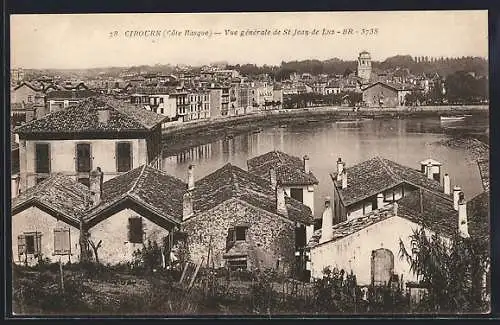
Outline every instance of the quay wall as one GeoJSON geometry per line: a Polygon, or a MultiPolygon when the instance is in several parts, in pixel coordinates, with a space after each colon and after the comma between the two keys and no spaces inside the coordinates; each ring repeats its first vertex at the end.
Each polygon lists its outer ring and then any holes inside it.
{"type": "Polygon", "coordinates": [[[378,119],[428,117],[444,115],[465,114],[489,114],[489,105],[470,105],[468,106],[430,106],[408,107],[385,108],[381,109],[373,108],[363,108],[354,112],[352,107],[314,107],[303,109],[273,110],[256,112],[249,114],[239,116],[219,117],[175,124],[167,126],[162,129],[163,136],[175,136],[180,134],[185,135],[202,132],[213,132],[222,129],[234,128],[240,131],[246,129],[250,129],[261,126],[278,125],[283,123],[300,121],[339,120],[347,120],[363,118],[378,119]]]}

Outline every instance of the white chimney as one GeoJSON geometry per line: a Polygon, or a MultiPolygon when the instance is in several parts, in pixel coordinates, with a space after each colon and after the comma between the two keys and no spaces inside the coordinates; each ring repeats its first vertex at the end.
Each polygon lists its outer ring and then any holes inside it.
{"type": "Polygon", "coordinates": [[[455,186],[453,189],[453,205],[455,210],[458,211],[459,195],[460,191],[461,193],[461,188],[459,186],[455,186]]]}
{"type": "Polygon", "coordinates": [[[433,179],[433,166],[431,162],[428,162],[427,167],[427,175],[428,179],[433,179]]]}
{"type": "Polygon", "coordinates": [[[101,167],[97,167],[96,169],[90,172],[89,179],[92,205],[95,206],[99,205],[101,200],[102,195],[103,173],[100,168],[101,167]]]}
{"type": "Polygon", "coordinates": [[[449,195],[451,194],[451,184],[449,175],[446,173],[443,178],[444,194],[449,195]]]}
{"type": "Polygon", "coordinates": [[[377,196],[377,209],[379,209],[383,207],[384,205],[384,195],[381,193],[380,192],[377,196]]]}
{"type": "Polygon", "coordinates": [[[345,169],[343,169],[341,177],[342,183],[342,189],[348,188],[347,187],[347,173],[345,169]]]}
{"type": "Polygon", "coordinates": [[[187,191],[183,196],[183,220],[184,220],[190,217],[194,214],[193,199],[193,192],[189,191],[187,191]]]}
{"type": "Polygon", "coordinates": [[[343,169],[343,163],[340,157],[339,157],[337,161],[337,180],[340,181],[341,181],[341,176],[343,169]]]}
{"type": "Polygon", "coordinates": [[[330,199],[330,197],[326,197],[325,200],[325,208],[323,212],[322,218],[322,222],[321,235],[319,243],[322,243],[331,240],[333,237],[333,216],[331,204],[330,199]]]}
{"type": "Polygon", "coordinates": [[[464,193],[460,192],[459,196],[458,209],[459,235],[463,238],[469,238],[470,236],[468,232],[467,208],[466,202],[464,198],[464,193]]]}
{"type": "Polygon", "coordinates": [[[396,216],[397,216],[398,210],[398,204],[399,203],[395,202],[393,204],[393,215],[396,216]]]}
{"type": "Polygon", "coordinates": [[[188,185],[188,191],[190,191],[194,190],[195,186],[194,177],[194,165],[189,165],[188,170],[188,177],[187,181],[188,185]]]}
{"type": "Polygon", "coordinates": [[[99,107],[98,110],[98,122],[101,123],[108,123],[110,116],[110,111],[104,107],[99,107]]]}
{"type": "Polygon", "coordinates": [[[11,175],[11,198],[16,198],[19,192],[19,179],[20,181],[19,175],[15,174],[16,175],[11,175]]]}
{"type": "Polygon", "coordinates": [[[309,159],[308,155],[306,155],[303,157],[304,169],[305,173],[309,173],[310,172],[309,163],[309,159]]]}
{"type": "Polygon", "coordinates": [[[276,193],[276,208],[277,214],[281,215],[286,216],[288,215],[286,206],[285,197],[285,193],[283,188],[281,182],[277,182],[276,193]]]}
{"type": "Polygon", "coordinates": [[[270,168],[269,173],[270,173],[270,177],[271,187],[273,191],[275,191],[277,186],[277,181],[276,170],[274,168],[270,168]]]}

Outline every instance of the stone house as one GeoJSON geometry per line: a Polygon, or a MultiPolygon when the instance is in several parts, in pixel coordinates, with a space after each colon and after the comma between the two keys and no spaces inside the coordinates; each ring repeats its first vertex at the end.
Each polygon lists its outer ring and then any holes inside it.
{"type": "MultiPolygon", "coordinates": [[[[395,201],[420,188],[444,194],[451,196],[450,178],[448,174],[443,175],[443,185],[439,180],[441,176],[441,165],[438,161],[428,159],[421,162],[421,170],[410,168],[381,157],[375,157],[346,169],[345,164],[340,157],[337,162],[337,171],[330,174],[334,185],[332,205],[335,223],[341,222],[365,215],[373,210],[378,209],[391,202],[395,201]]],[[[461,188],[457,187],[452,190],[459,193],[461,188]]]]}
{"type": "Polygon", "coordinates": [[[52,261],[58,261],[60,257],[62,262],[74,261],[79,261],[80,251],[79,241],[80,227],[80,219],[83,215],[85,210],[85,199],[90,193],[88,188],[69,177],[61,174],[54,174],[52,177],[30,188],[12,200],[12,259],[14,263],[31,265],[41,259],[47,258],[52,261]]]}
{"type": "Polygon", "coordinates": [[[11,116],[17,120],[23,122],[28,122],[45,115],[45,95],[42,88],[37,87],[30,83],[24,82],[11,90],[11,116]]]}
{"type": "Polygon", "coordinates": [[[405,96],[412,91],[405,86],[398,84],[391,84],[378,81],[363,88],[362,90],[363,102],[369,107],[393,107],[404,106],[405,102],[405,96]]]}
{"type": "MultiPolygon", "coordinates": [[[[91,191],[98,194],[92,197],[91,206],[87,209],[83,220],[88,239],[97,245],[101,241],[101,247],[98,252],[100,262],[106,264],[116,264],[132,261],[134,251],[141,249],[148,241],[155,242],[161,247],[165,240],[172,240],[172,235],[179,226],[182,220],[182,198],[187,185],[182,181],[148,165],[144,165],[100,184],[99,173],[95,173],[95,182],[91,183],[91,191]]],[[[164,254],[165,262],[168,262],[169,254],[164,254]]]]}
{"type": "Polygon", "coordinates": [[[203,259],[213,266],[250,270],[274,268],[287,274],[296,274],[304,271],[305,265],[296,262],[295,252],[306,245],[305,236],[297,235],[299,229],[312,224],[313,219],[309,208],[292,198],[286,196],[282,186],[278,182],[274,185],[269,181],[230,164],[226,165],[209,175],[195,182],[191,166],[188,178],[188,189],[184,197],[182,231],[186,232],[190,259],[196,263],[203,259]]]}
{"type": "MultiPolygon", "coordinates": [[[[15,263],[35,263],[41,257],[55,261],[60,254],[63,262],[71,261],[75,262],[79,261],[81,252],[80,240],[82,235],[89,250],[93,252],[92,245],[87,245],[87,239],[97,247],[99,262],[105,264],[116,264],[130,262],[135,251],[142,248],[148,241],[155,242],[161,246],[166,243],[168,251],[172,248],[173,234],[180,226],[182,219],[182,200],[186,187],[185,183],[150,166],[144,165],[104,182],[103,173],[99,168],[91,172],[90,189],[72,178],[61,174],[56,174],[30,188],[12,200],[12,237],[18,239],[11,244],[15,263]]],[[[165,250],[163,262],[167,263],[171,255],[165,250]]]]}
{"type": "Polygon", "coordinates": [[[458,233],[463,237],[479,237],[487,243],[489,234],[489,222],[488,217],[474,206],[474,199],[466,203],[461,192],[452,198],[444,194],[423,189],[411,193],[400,200],[373,211],[363,216],[332,225],[333,221],[330,202],[326,202],[323,217],[323,227],[315,232],[313,237],[308,246],[310,250],[312,278],[321,278],[324,267],[336,267],[355,274],[359,285],[363,286],[372,285],[383,285],[395,278],[404,285],[408,282],[413,283],[420,280],[412,271],[407,260],[400,258],[401,243],[409,253],[414,247],[410,237],[415,230],[423,228],[428,236],[435,234],[448,243],[458,233]]]}
{"type": "Polygon", "coordinates": [[[104,181],[145,164],[155,164],[159,167],[162,149],[161,142],[161,124],[165,117],[130,105],[126,103],[101,97],[87,99],[79,104],[62,111],[50,114],[38,120],[32,121],[14,129],[19,136],[19,156],[20,172],[19,187],[21,192],[41,181],[54,173],[62,173],[71,177],[80,182],[89,186],[89,172],[97,166],[101,166],[104,173],[104,181]]]}

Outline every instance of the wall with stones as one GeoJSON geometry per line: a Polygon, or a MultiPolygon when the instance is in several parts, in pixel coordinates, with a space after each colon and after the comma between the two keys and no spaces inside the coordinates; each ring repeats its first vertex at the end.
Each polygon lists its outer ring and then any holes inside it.
{"type": "Polygon", "coordinates": [[[188,243],[190,258],[193,262],[198,262],[203,258],[207,260],[210,241],[212,235],[212,251],[210,259],[210,264],[214,263],[215,267],[224,267],[225,263],[223,256],[226,251],[226,240],[229,228],[239,224],[249,224],[246,237],[247,242],[251,248],[248,257],[248,266],[250,270],[272,268],[276,268],[278,259],[281,258],[279,270],[288,273],[294,268],[295,232],[295,223],[289,220],[253,207],[239,200],[233,199],[227,201],[211,210],[200,213],[182,223],[182,228],[188,235],[188,243]]]}

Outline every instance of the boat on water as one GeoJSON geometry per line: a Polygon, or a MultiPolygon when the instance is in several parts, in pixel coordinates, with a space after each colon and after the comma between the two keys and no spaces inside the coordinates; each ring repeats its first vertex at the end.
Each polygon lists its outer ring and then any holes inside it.
{"type": "Polygon", "coordinates": [[[442,121],[459,121],[465,119],[465,116],[441,116],[440,119],[442,121]]]}

